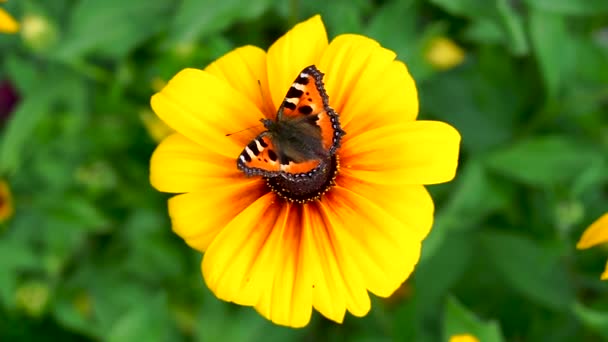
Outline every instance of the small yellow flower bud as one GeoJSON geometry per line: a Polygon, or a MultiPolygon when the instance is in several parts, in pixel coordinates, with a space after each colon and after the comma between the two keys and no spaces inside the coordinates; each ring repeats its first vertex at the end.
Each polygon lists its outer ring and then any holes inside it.
{"type": "Polygon", "coordinates": [[[464,61],[465,54],[463,49],[457,45],[451,40],[442,36],[431,41],[426,53],[426,59],[434,68],[441,70],[447,70],[457,66],[464,61]]]}

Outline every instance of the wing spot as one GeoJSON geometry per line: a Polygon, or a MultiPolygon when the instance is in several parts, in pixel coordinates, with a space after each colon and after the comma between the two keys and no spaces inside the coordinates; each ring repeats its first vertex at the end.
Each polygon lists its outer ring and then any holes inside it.
{"type": "Polygon", "coordinates": [[[278,158],[277,154],[272,150],[268,150],[268,157],[269,157],[271,161],[276,162],[278,158]]]}
{"type": "Polygon", "coordinates": [[[260,144],[259,146],[257,140],[252,140],[247,146],[252,153],[256,156],[260,154],[260,148],[259,150],[260,144]]]}
{"type": "Polygon", "coordinates": [[[288,109],[293,111],[294,110],[296,109],[296,104],[293,103],[286,100],[285,99],[283,106],[288,109]]]}
{"type": "Polygon", "coordinates": [[[306,105],[298,108],[298,110],[301,114],[308,115],[312,113],[313,109],[311,106],[307,105],[306,105]]]}
{"type": "Polygon", "coordinates": [[[241,157],[243,157],[247,163],[249,163],[253,160],[252,159],[248,153],[243,153],[242,155],[241,153],[241,157]]]}
{"type": "Polygon", "coordinates": [[[297,87],[292,86],[287,93],[286,97],[289,98],[299,98],[303,95],[303,91],[296,88],[297,87]]]}

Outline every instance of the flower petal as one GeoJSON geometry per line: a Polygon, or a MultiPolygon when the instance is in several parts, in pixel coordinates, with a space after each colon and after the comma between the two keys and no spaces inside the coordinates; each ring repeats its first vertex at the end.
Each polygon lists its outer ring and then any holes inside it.
{"type": "Polygon", "coordinates": [[[0,8],[0,33],[16,33],[19,29],[19,25],[17,21],[8,13],[5,10],[0,8]]]}
{"type": "Polygon", "coordinates": [[[303,231],[301,224],[301,206],[287,203],[282,206],[287,213],[282,225],[274,226],[280,233],[278,243],[274,247],[273,257],[277,259],[273,282],[271,286],[267,288],[255,309],[276,324],[294,327],[303,327],[309,323],[312,312],[312,303],[311,274],[306,265],[308,254],[302,249],[307,246],[302,243],[303,231]]]}
{"type": "Polygon", "coordinates": [[[311,282],[309,274],[301,271],[305,254],[300,253],[301,239],[299,206],[277,201],[274,194],[268,194],[254,203],[231,221],[212,243],[204,257],[202,265],[203,273],[208,286],[219,298],[243,305],[254,306],[258,312],[275,323],[295,327],[301,327],[308,324],[312,311],[312,295],[310,287],[311,282]],[[250,222],[259,222],[254,227],[250,222]]]}
{"type": "MultiPolygon", "coordinates": [[[[419,259],[421,244],[420,234],[389,215],[376,204],[347,189],[337,186],[326,194],[326,198],[322,202],[326,218],[331,225],[333,237],[332,242],[340,268],[345,276],[345,281],[354,298],[358,298],[356,294],[365,289],[381,297],[386,297],[392,294],[406,279],[412,271],[419,259]]],[[[369,298],[365,295],[364,301],[360,301],[357,306],[351,307],[347,304],[348,310],[356,316],[364,315],[369,309],[369,298]]]]}
{"type": "MultiPolygon", "coordinates": [[[[324,223],[324,231],[317,231],[321,238],[317,240],[317,253],[321,253],[321,248],[326,248],[325,258],[321,258],[320,262],[330,262],[333,268],[325,269],[331,271],[324,275],[327,282],[333,281],[341,286],[337,288],[344,298],[346,309],[352,314],[356,316],[361,317],[368,313],[371,307],[371,304],[363,274],[357,269],[354,261],[350,256],[350,251],[352,251],[354,246],[349,245],[352,241],[344,239],[343,232],[351,222],[344,222],[352,217],[348,217],[351,213],[347,207],[343,207],[336,211],[336,207],[333,206],[331,197],[327,196],[326,200],[318,203],[318,210],[324,223]]],[[[338,291],[331,294],[336,295],[338,291]]],[[[338,321],[341,322],[342,318],[338,321]]]]}
{"type": "Polygon", "coordinates": [[[451,126],[445,123],[434,121],[414,121],[404,124],[388,126],[362,133],[345,141],[340,151],[341,165],[341,172],[350,177],[378,184],[434,184],[448,181],[454,178],[457,166],[460,140],[460,134],[451,126]]]}
{"type": "Polygon", "coordinates": [[[4,222],[13,215],[14,210],[13,205],[13,201],[9,184],[1,178],[0,181],[0,223],[4,222]]]}
{"type": "Polygon", "coordinates": [[[270,100],[266,66],[266,52],[262,49],[254,46],[248,45],[233,50],[215,61],[205,68],[206,71],[214,75],[227,81],[230,86],[245,96],[263,112],[267,113],[276,111],[270,100]]]}
{"type": "Polygon", "coordinates": [[[168,205],[173,231],[182,238],[194,249],[204,252],[215,237],[232,219],[263,195],[266,191],[263,183],[258,180],[249,180],[249,183],[238,183],[226,184],[220,183],[209,186],[206,189],[175,196],[170,199],[168,205]]]}
{"type": "Polygon", "coordinates": [[[577,249],[584,249],[600,244],[608,242],[608,212],[607,212],[589,226],[585,231],[579,241],[577,245],[577,249]]]}
{"type": "Polygon", "coordinates": [[[308,66],[317,63],[320,57],[328,44],[327,35],[324,25],[319,15],[316,15],[311,18],[294,26],[294,27],[269,47],[267,58],[268,82],[275,110],[279,108],[290,86],[302,70],[308,66]]]}
{"type": "Polygon", "coordinates": [[[336,181],[338,185],[351,191],[361,196],[374,203],[385,212],[400,222],[413,233],[418,235],[418,239],[422,241],[429,233],[433,223],[434,205],[432,198],[426,189],[423,185],[393,184],[389,185],[368,183],[365,179],[359,179],[353,178],[347,175],[340,174],[336,181]]]}
{"type": "Polygon", "coordinates": [[[181,135],[177,133],[164,139],[154,152],[151,158],[150,180],[152,185],[159,191],[174,193],[181,193],[195,191],[204,191],[211,186],[222,185],[240,185],[244,186],[254,180],[262,184],[260,180],[247,178],[236,168],[236,159],[217,154],[181,135]]]}
{"type": "Polygon", "coordinates": [[[236,159],[246,144],[255,137],[256,133],[226,135],[257,125],[262,129],[259,119],[263,117],[260,109],[243,94],[234,88],[225,80],[214,75],[209,72],[196,69],[184,69],[171,79],[161,92],[154,95],[151,100],[151,105],[157,115],[173,129],[202,146],[223,155],[236,159]]]}
{"type": "Polygon", "coordinates": [[[287,212],[279,205],[274,205],[275,197],[274,193],[268,193],[256,201],[236,216],[215,238],[204,255],[202,263],[202,272],[208,287],[218,298],[238,304],[252,306],[258,303],[263,292],[271,286],[276,267],[279,261],[275,254],[276,248],[280,246],[279,241],[281,229],[275,229],[275,226],[284,224],[287,212]],[[255,221],[256,225],[251,225],[255,221]]]}
{"type": "Polygon", "coordinates": [[[319,66],[320,70],[326,73],[325,82],[331,106],[339,113],[342,126],[347,133],[345,140],[374,128],[415,120],[418,112],[418,102],[416,86],[405,65],[399,61],[395,61],[396,53],[380,46],[376,41],[360,35],[346,34],[337,37],[330,43],[321,60],[319,66]]]}
{"type": "Polygon", "coordinates": [[[605,268],[605,269],[601,276],[601,280],[608,280],[608,261],[605,268]]]}

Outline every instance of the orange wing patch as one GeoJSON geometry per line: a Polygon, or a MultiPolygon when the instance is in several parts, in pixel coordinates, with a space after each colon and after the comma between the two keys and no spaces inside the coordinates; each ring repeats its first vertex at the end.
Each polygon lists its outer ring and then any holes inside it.
{"type": "Polygon", "coordinates": [[[237,161],[237,167],[245,172],[248,176],[259,175],[264,175],[268,172],[277,172],[281,171],[281,164],[280,164],[277,152],[268,134],[264,132],[250,142],[241,153],[237,161]]]}
{"type": "Polygon", "coordinates": [[[321,131],[323,147],[328,150],[330,155],[333,155],[339,146],[341,138],[345,133],[340,127],[338,114],[329,106],[329,98],[324,88],[323,79],[324,74],[317,69],[314,64],[302,70],[288,91],[282,105],[277,114],[277,120],[281,120],[282,117],[303,117],[316,115],[318,119],[316,124],[320,127],[321,131]]]}
{"type": "Polygon", "coordinates": [[[341,138],[345,133],[341,128],[338,115],[329,105],[329,98],[324,88],[323,81],[323,73],[312,65],[305,68],[299,73],[289,89],[275,119],[263,119],[262,121],[268,130],[262,133],[248,144],[237,159],[237,167],[248,176],[276,177],[280,175],[289,179],[312,175],[329,158],[335,154],[340,145],[341,138]],[[311,134],[310,125],[318,127],[321,135],[311,134]],[[302,143],[310,140],[310,139],[320,139],[320,144],[302,143]],[[291,152],[291,158],[285,153],[278,149],[279,146],[291,152]],[[296,136],[301,131],[302,137],[293,138],[293,133],[287,129],[294,130],[296,136]],[[293,158],[296,154],[306,158],[293,158]],[[278,139],[277,144],[273,144],[273,139],[278,139]],[[295,163],[293,159],[300,160],[295,163]]]}
{"type": "Polygon", "coordinates": [[[249,176],[259,175],[269,177],[277,173],[283,172],[291,174],[307,173],[313,170],[320,165],[321,161],[317,159],[296,163],[292,161],[280,160],[282,159],[269,136],[265,131],[248,144],[238,158],[237,166],[249,176]]]}
{"type": "Polygon", "coordinates": [[[308,67],[303,70],[298,76],[288,91],[282,105],[277,118],[279,121],[283,116],[292,117],[298,117],[302,116],[315,115],[323,111],[325,107],[323,94],[320,92],[324,89],[322,83],[317,83],[317,77],[320,81],[323,75],[315,69],[308,67]]]}
{"type": "Polygon", "coordinates": [[[281,170],[290,174],[302,174],[307,173],[317,168],[320,164],[322,160],[316,159],[314,160],[310,160],[303,162],[298,163],[290,162],[286,165],[281,165],[281,170]]]}

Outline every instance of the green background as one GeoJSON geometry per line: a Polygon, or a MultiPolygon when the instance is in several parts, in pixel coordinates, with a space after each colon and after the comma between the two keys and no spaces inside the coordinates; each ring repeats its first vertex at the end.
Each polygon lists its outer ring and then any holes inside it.
{"type": "Polygon", "coordinates": [[[584,228],[608,210],[608,2],[604,0],[443,0],[235,1],[107,0],[55,1],[13,0],[1,5],[23,23],[20,35],[0,35],[0,80],[10,80],[22,97],[9,120],[0,125],[0,175],[10,182],[15,199],[16,215],[0,228],[0,341],[54,339],[58,340],[163,341],[246,341],[322,340],[341,341],[446,341],[448,335],[471,332],[482,341],[571,341],[608,339],[608,284],[598,279],[608,258],[607,248],[579,251],[574,248],[584,228]],[[183,67],[202,67],[239,45],[252,44],[266,48],[294,24],[317,13],[321,13],[331,38],[346,31],[368,35],[394,51],[408,64],[419,88],[422,119],[436,119],[452,123],[462,134],[461,162],[455,182],[430,187],[436,201],[436,222],[414,275],[391,299],[373,298],[373,309],[364,319],[347,315],[344,325],[337,325],[314,313],[310,326],[296,330],[271,325],[251,309],[221,302],[210,294],[200,276],[200,257],[171,232],[166,212],[166,195],[154,191],[148,183],[149,158],[156,144],[141,124],[140,113],[148,111],[154,79],[168,79],[183,67]],[[464,64],[447,71],[437,71],[423,58],[431,40],[442,35],[453,39],[467,52],[464,64]]]}

